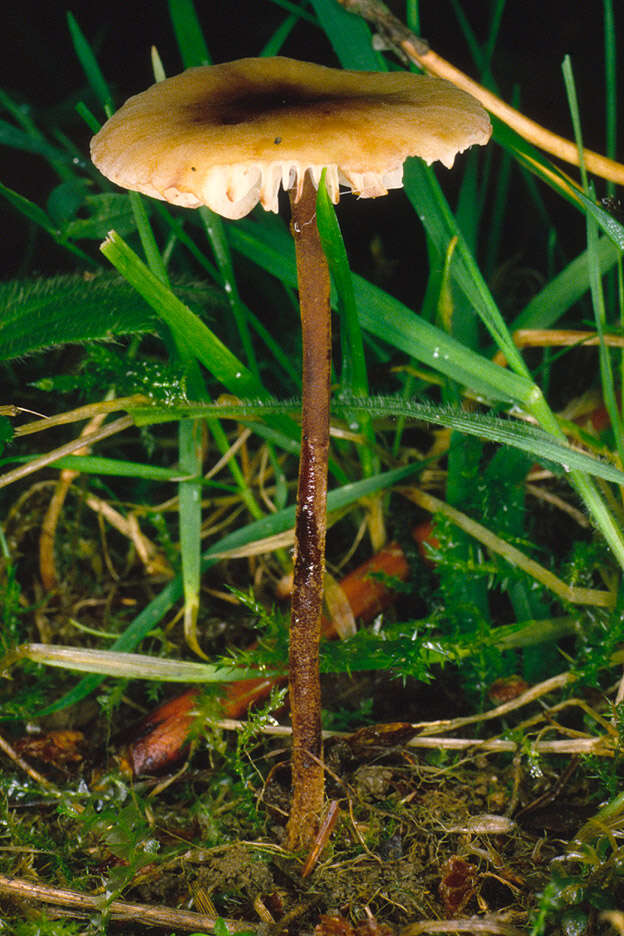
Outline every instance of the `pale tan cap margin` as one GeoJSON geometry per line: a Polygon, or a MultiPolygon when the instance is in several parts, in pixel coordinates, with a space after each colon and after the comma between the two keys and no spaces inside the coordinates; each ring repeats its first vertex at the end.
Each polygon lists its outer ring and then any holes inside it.
{"type": "Polygon", "coordinates": [[[154,85],[128,100],[107,122],[91,142],[92,161],[106,177],[123,187],[185,207],[207,206],[227,218],[238,219],[248,214],[259,201],[266,210],[277,211],[279,187],[300,189],[307,169],[317,186],[323,169],[327,169],[326,185],[333,202],[338,203],[341,184],[362,197],[376,197],[402,185],[403,163],[407,156],[419,156],[428,163],[438,160],[450,169],[456,155],[474,144],[486,144],[492,132],[488,115],[476,99],[442,79],[405,73],[344,71],[282,57],[242,59],[219,65],[194,68],[154,85]]]}

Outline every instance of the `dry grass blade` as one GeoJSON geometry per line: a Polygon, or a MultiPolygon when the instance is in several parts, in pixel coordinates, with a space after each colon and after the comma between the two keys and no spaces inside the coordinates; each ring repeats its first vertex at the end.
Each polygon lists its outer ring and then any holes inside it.
{"type": "Polygon", "coordinates": [[[15,436],[21,436],[28,435],[58,426],[93,418],[102,414],[108,414],[150,404],[150,399],[141,395],[134,395],[129,397],[101,401],[94,404],[90,404],[50,417],[44,417],[15,428],[15,436]]]}
{"type": "Polygon", "coordinates": [[[572,673],[566,672],[557,675],[534,686],[514,699],[503,703],[484,713],[461,717],[455,719],[416,723],[414,727],[422,729],[424,734],[430,734],[439,730],[450,731],[475,723],[500,717],[526,705],[545,695],[558,690],[576,679],[572,673]]]}
{"type": "Polygon", "coordinates": [[[170,578],[173,574],[172,568],[165,557],[157,548],[153,542],[141,531],[135,514],[131,514],[126,518],[105,501],[91,494],[86,497],[87,506],[106,521],[115,529],[132,542],[141,561],[150,575],[162,575],[170,578]]]}
{"type": "Polygon", "coordinates": [[[133,419],[128,416],[120,418],[96,431],[80,437],[22,465],[0,476],[0,487],[4,487],[41,469],[67,455],[73,454],[85,446],[93,444],[133,426],[133,419]]]}
{"type": "MultiPolygon", "coordinates": [[[[58,583],[58,579],[55,558],[55,542],[57,526],[66,497],[72,483],[80,475],[77,470],[64,469],[61,473],[42,524],[39,546],[39,564],[41,577],[44,588],[48,591],[52,590],[58,583]]],[[[82,439],[100,428],[106,416],[105,412],[100,412],[93,417],[80,433],[82,439]]],[[[89,453],[90,449],[86,447],[76,450],[75,455],[84,455],[89,453]]]]}
{"type": "Polygon", "coordinates": [[[27,762],[0,734],[0,750],[35,782],[48,791],[56,791],[56,787],[44,776],[27,762]]]}
{"type": "Polygon", "coordinates": [[[576,587],[568,585],[543,566],[531,559],[515,547],[498,537],[485,527],[443,501],[415,488],[405,488],[402,492],[407,498],[431,513],[441,513],[463,530],[488,548],[525,572],[561,598],[574,604],[613,608],[616,596],[609,591],[576,587]]]}
{"type": "Polygon", "coordinates": [[[542,489],[534,484],[526,483],[525,488],[526,492],[537,499],[550,504],[569,516],[580,526],[586,529],[591,528],[591,523],[583,512],[569,504],[562,498],[552,492],[542,489]]]}
{"type": "MultiPolygon", "coordinates": [[[[505,752],[513,753],[518,751],[521,745],[517,742],[497,738],[482,740],[467,738],[448,738],[440,736],[414,738],[408,742],[408,746],[422,749],[484,752],[485,751],[500,753],[505,752]]],[[[555,739],[551,741],[537,741],[531,744],[532,751],[539,755],[551,754],[556,755],[582,755],[613,756],[615,745],[611,739],[600,737],[574,739],[555,739]]]]}
{"type": "Polygon", "coordinates": [[[600,915],[600,919],[610,923],[619,934],[624,934],[624,911],[613,910],[615,911],[605,911],[600,915]]]}
{"type": "Polygon", "coordinates": [[[422,921],[411,924],[401,930],[399,936],[418,936],[425,933],[437,933],[462,932],[484,934],[495,934],[495,936],[526,936],[525,932],[502,919],[492,916],[478,918],[462,919],[432,920],[422,921]]]}
{"type": "MultiPolygon", "coordinates": [[[[519,329],[512,333],[513,340],[518,348],[530,347],[573,347],[577,346],[590,347],[599,346],[603,341],[606,346],[620,348],[624,347],[624,336],[611,334],[605,334],[601,337],[595,332],[565,329],[519,329]]],[[[506,366],[507,362],[503,353],[498,351],[492,360],[502,366],[506,366]]]]}

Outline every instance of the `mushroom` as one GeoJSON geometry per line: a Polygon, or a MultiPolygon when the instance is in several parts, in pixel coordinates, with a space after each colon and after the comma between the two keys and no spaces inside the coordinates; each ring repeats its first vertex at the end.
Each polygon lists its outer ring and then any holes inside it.
{"type": "Polygon", "coordinates": [[[403,162],[410,155],[451,167],[457,153],[488,140],[492,131],[487,114],[474,98],[441,79],[404,73],[349,72],[280,57],[242,59],[225,64],[192,68],[129,99],[107,122],[91,142],[92,160],[104,175],[120,186],[185,207],[206,206],[231,220],[244,217],[258,204],[276,213],[280,187],[289,192],[297,266],[303,347],[302,433],[295,536],[294,581],[290,631],[289,676],[293,737],[292,770],[293,795],[287,837],[290,848],[308,846],[315,833],[323,803],[323,775],[318,662],[325,551],[327,471],[329,435],[331,328],[329,274],[316,223],[316,193],[323,169],[328,195],[337,204],[341,185],[361,197],[378,197],[402,185],[403,162]]]}

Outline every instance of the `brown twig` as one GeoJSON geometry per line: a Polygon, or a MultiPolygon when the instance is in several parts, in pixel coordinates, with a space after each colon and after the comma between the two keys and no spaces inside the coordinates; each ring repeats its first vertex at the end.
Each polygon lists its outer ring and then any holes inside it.
{"type": "Polygon", "coordinates": [[[339,816],[339,804],[337,800],[333,800],[329,803],[320,825],[316,838],[310,851],[301,872],[301,877],[306,878],[313,870],[322,852],[330,837],[339,816]]]}
{"type": "MultiPolygon", "coordinates": [[[[29,902],[33,901],[65,907],[86,913],[106,911],[112,920],[139,923],[145,925],[182,929],[190,931],[213,930],[217,920],[203,914],[190,911],[171,909],[167,907],[133,903],[117,900],[108,903],[104,897],[96,897],[69,890],[42,885],[21,879],[13,879],[0,875],[0,895],[29,902]]],[[[245,930],[254,930],[255,926],[251,922],[223,920],[229,932],[234,933],[245,930]]]]}
{"type": "MultiPolygon", "coordinates": [[[[379,0],[337,0],[347,10],[369,20],[390,43],[400,50],[413,62],[430,74],[447,80],[477,98],[485,108],[510,127],[526,140],[546,152],[572,165],[579,166],[579,154],[576,144],[554,133],[516,110],[433,51],[428,45],[416,36],[379,0]]],[[[586,168],[593,174],[624,185],[624,165],[588,149],[583,149],[583,156],[586,168]]]]}

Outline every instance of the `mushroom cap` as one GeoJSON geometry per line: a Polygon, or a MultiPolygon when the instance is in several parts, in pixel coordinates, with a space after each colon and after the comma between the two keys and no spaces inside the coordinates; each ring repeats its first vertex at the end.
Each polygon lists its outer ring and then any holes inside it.
{"type": "Polygon", "coordinates": [[[266,210],[277,211],[279,185],[300,194],[306,169],[317,187],[323,168],[331,200],[339,201],[341,183],[362,197],[375,197],[402,185],[403,161],[409,156],[419,156],[429,163],[439,160],[450,169],[456,154],[475,144],[486,144],[492,131],[488,116],[477,100],[445,80],[403,72],[386,73],[339,70],[283,57],[242,59],[218,65],[193,68],[158,83],[130,99],[107,122],[90,143],[92,160],[102,173],[118,185],[185,207],[207,206],[227,218],[243,218],[259,201],[266,210]]]}

